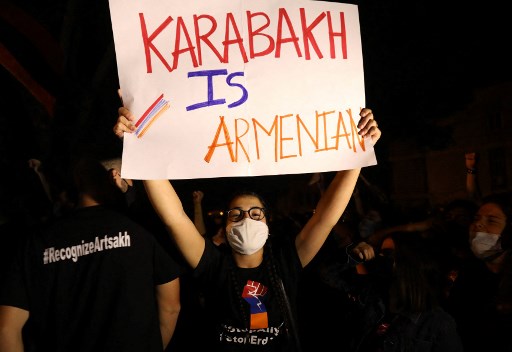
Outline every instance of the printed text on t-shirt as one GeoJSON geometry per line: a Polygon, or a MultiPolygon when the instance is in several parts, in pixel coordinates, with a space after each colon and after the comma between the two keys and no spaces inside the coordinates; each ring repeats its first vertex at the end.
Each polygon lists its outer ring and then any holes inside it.
{"type": "Polygon", "coordinates": [[[123,235],[120,231],[118,235],[110,236],[105,235],[101,239],[98,235],[94,241],[86,242],[83,239],[80,244],[61,248],[50,247],[44,249],[43,256],[43,263],[48,264],[70,259],[74,262],[77,262],[79,257],[92,254],[94,253],[117,248],[127,247],[131,247],[131,239],[125,230],[123,235]]]}

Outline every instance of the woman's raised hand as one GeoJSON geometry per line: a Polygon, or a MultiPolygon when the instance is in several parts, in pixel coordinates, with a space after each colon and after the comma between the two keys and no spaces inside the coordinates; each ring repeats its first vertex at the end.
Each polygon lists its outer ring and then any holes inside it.
{"type": "Polygon", "coordinates": [[[363,108],[359,114],[361,118],[358,123],[359,133],[363,138],[367,137],[371,138],[373,143],[375,144],[381,136],[382,132],[378,127],[378,125],[374,117],[372,110],[368,108],[363,108]]]}
{"type": "Polygon", "coordinates": [[[135,117],[128,109],[124,107],[120,107],[118,110],[118,118],[116,123],[113,128],[114,133],[120,138],[123,138],[125,132],[132,133],[136,128],[134,123],[135,117]]]}

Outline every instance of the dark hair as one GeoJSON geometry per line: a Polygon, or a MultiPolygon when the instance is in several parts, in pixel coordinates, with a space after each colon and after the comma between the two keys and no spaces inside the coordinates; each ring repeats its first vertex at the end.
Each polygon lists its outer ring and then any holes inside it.
{"type": "Polygon", "coordinates": [[[72,164],[72,173],[74,184],[78,193],[81,194],[87,194],[93,198],[98,203],[110,206],[114,204],[114,187],[109,180],[107,171],[99,161],[90,157],[81,157],[72,164]]]}
{"type": "MultiPolygon", "coordinates": [[[[263,264],[266,269],[269,276],[270,284],[272,290],[278,299],[279,305],[284,321],[285,331],[287,334],[289,344],[295,345],[296,350],[300,352],[300,345],[296,323],[296,319],[290,305],[288,296],[284,287],[279,269],[274,258],[271,241],[269,238],[264,245],[263,264]]],[[[235,271],[236,265],[233,259],[230,260],[231,266],[230,275],[235,291],[235,296],[239,297],[240,309],[246,328],[250,323],[247,307],[247,302],[242,298],[241,291],[243,287],[242,283],[239,283],[235,271]]],[[[234,199],[247,196],[254,197],[258,199],[266,210],[265,215],[268,223],[270,219],[270,214],[264,199],[259,193],[247,190],[238,190],[232,194],[227,205],[226,211],[234,199]]],[[[226,221],[226,217],[224,217],[224,222],[226,221]]]]}
{"type": "Polygon", "coordinates": [[[491,194],[483,198],[481,202],[480,206],[491,203],[498,205],[506,216],[506,223],[504,228],[501,234],[501,245],[503,249],[512,249],[512,192],[504,192],[502,193],[497,193],[491,194]]]}
{"type": "Polygon", "coordinates": [[[268,223],[271,217],[270,216],[270,211],[266,202],[264,198],[258,193],[254,191],[246,190],[238,190],[231,194],[229,198],[229,200],[226,205],[224,211],[225,209],[223,220],[223,225],[225,228],[227,217],[227,210],[229,210],[231,206],[231,204],[236,198],[243,197],[254,197],[258,199],[261,203],[263,208],[265,208],[265,218],[267,219],[267,223],[268,223]]]}
{"type": "Polygon", "coordinates": [[[226,209],[227,210],[234,199],[241,197],[247,196],[251,196],[257,198],[262,204],[264,208],[267,208],[267,204],[264,198],[258,193],[254,191],[248,190],[238,190],[231,194],[231,195],[227,204],[226,209]]]}

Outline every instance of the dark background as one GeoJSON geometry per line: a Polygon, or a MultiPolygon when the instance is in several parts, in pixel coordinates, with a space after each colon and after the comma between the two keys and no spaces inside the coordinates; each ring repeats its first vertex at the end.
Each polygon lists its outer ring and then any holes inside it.
{"type": "MultiPolygon", "coordinates": [[[[0,184],[3,203],[8,203],[20,193],[32,189],[34,180],[27,167],[27,159],[36,158],[50,164],[64,162],[76,154],[87,151],[104,159],[120,157],[123,145],[112,132],[119,106],[117,72],[108,5],[108,1],[60,0],[0,1],[1,108],[0,163],[2,170],[0,184]]],[[[479,3],[452,1],[426,1],[422,0],[396,1],[377,1],[346,1],[359,5],[365,76],[367,107],[372,108],[384,134],[376,149],[379,165],[362,170],[371,181],[386,189],[387,179],[386,160],[388,142],[405,135],[414,135],[417,143],[427,149],[443,149],[450,139],[449,131],[437,127],[435,122],[461,109],[470,102],[475,89],[511,81],[510,20],[503,1],[486,1],[479,3]]],[[[177,188],[186,192],[199,187],[205,190],[213,203],[232,186],[234,182],[255,186],[274,196],[293,179],[308,177],[307,175],[277,177],[271,176],[240,179],[178,181],[177,188]]]]}

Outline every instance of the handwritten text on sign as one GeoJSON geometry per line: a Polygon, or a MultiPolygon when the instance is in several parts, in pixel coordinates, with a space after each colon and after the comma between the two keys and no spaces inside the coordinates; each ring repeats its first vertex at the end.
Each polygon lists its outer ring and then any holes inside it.
{"type": "Polygon", "coordinates": [[[137,117],[137,132],[124,138],[123,175],[134,178],[188,178],[265,175],[328,171],[373,165],[376,161],[372,146],[357,136],[358,112],[364,105],[364,81],[357,7],[353,5],[304,0],[229,1],[225,0],[211,2],[189,1],[134,1],[110,0],[119,76],[125,104],[137,117]]]}

